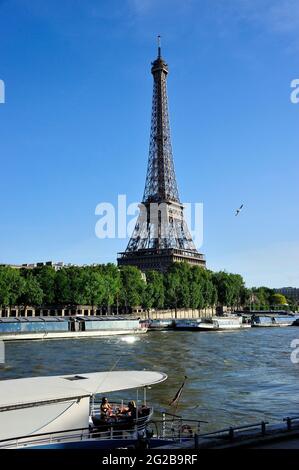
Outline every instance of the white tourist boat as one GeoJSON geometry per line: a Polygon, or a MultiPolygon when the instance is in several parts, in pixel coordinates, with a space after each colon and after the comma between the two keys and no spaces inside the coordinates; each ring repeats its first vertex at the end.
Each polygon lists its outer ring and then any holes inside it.
{"type": "Polygon", "coordinates": [[[239,329],[245,327],[251,327],[251,324],[242,323],[242,317],[236,316],[225,316],[221,317],[203,318],[195,319],[175,320],[175,330],[204,331],[213,331],[232,330],[239,329]]]}
{"type": "Polygon", "coordinates": [[[209,319],[203,319],[198,325],[198,329],[204,331],[221,331],[234,330],[239,329],[243,327],[242,321],[242,317],[236,316],[233,316],[229,317],[213,317],[209,319]]]}
{"type": "Polygon", "coordinates": [[[22,317],[0,318],[0,340],[6,341],[29,340],[60,339],[102,337],[114,335],[143,334],[147,332],[148,326],[145,322],[142,322],[138,319],[130,319],[119,317],[60,317],[32,317],[26,318],[22,317]]]}
{"type": "Polygon", "coordinates": [[[110,371],[73,375],[25,378],[0,381],[0,449],[31,448],[112,448],[127,445],[135,441],[143,432],[153,413],[153,409],[146,403],[146,387],[161,383],[167,379],[166,374],[153,371],[110,371]],[[95,402],[97,395],[108,396],[112,393],[132,389],[136,389],[135,399],[137,404],[135,415],[131,415],[121,412],[123,404],[119,404],[113,415],[101,417],[99,413],[100,408],[95,402]],[[138,392],[141,387],[144,393],[143,404],[139,407],[138,392]]]}
{"type": "Polygon", "coordinates": [[[153,319],[149,321],[149,330],[162,330],[173,329],[175,326],[175,324],[173,319],[153,319]]]}
{"type": "Polygon", "coordinates": [[[202,321],[199,317],[199,319],[176,319],[174,322],[174,326],[175,330],[179,330],[186,331],[184,330],[194,331],[199,330],[199,325],[200,325],[202,321]]]}
{"type": "Polygon", "coordinates": [[[252,318],[252,326],[255,327],[281,327],[292,326],[296,324],[296,320],[298,317],[294,315],[268,315],[264,314],[266,315],[253,315],[252,318]]]}

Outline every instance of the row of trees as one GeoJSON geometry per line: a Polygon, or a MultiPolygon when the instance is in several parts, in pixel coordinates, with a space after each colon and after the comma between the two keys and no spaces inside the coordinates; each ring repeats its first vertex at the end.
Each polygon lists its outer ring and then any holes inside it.
{"type": "Polygon", "coordinates": [[[246,304],[249,304],[250,308],[256,310],[268,310],[274,307],[279,307],[284,308],[287,306],[292,309],[296,308],[291,299],[287,299],[284,295],[277,293],[272,289],[265,287],[257,287],[259,288],[254,287],[254,288],[248,290],[246,304]]]}
{"type": "Polygon", "coordinates": [[[157,271],[150,271],[146,273],[146,279],[136,267],[130,266],[118,268],[112,264],[83,267],[66,267],[56,271],[50,266],[39,267],[32,269],[16,269],[9,267],[0,267],[0,306],[5,307],[10,307],[14,305],[28,306],[53,305],[90,305],[94,307],[104,307],[109,311],[113,305],[127,311],[130,307],[141,306],[146,309],[155,308],[205,308],[225,305],[234,308],[246,305],[253,305],[260,308],[263,304],[266,308],[282,299],[275,299],[274,291],[266,288],[246,289],[243,279],[240,275],[223,272],[214,272],[195,266],[191,266],[185,263],[175,263],[165,275],[157,271]]]}

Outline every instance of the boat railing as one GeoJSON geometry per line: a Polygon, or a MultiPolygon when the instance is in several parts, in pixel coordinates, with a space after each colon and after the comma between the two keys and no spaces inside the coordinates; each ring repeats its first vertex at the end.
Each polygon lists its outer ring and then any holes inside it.
{"type": "Polygon", "coordinates": [[[140,425],[136,424],[136,425],[127,429],[116,429],[111,425],[105,425],[101,426],[101,430],[91,427],[45,433],[34,434],[30,436],[21,436],[0,440],[0,448],[21,448],[35,446],[40,446],[58,443],[76,442],[91,439],[105,440],[122,439],[138,439],[139,435],[144,431],[144,425],[140,425]]]}
{"type": "Polygon", "coordinates": [[[61,442],[69,440],[76,438],[76,440],[81,440],[90,434],[90,428],[76,428],[78,429],[67,430],[52,432],[27,435],[4,439],[0,440],[0,448],[13,448],[24,447],[33,445],[39,445],[57,442],[61,442]]]}
{"type": "MultiPolygon", "coordinates": [[[[118,419],[123,420],[130,419],[131,423],[144,424],[152,417],[153,412],[153,408],[149,406],[145,405],[138,405],[137,410],[137,415],[128,415],[127,413],[128,407],[121,400],[121,403],[110,402],[111,408],[111,415],[108,414],[105,419],[107,420],[107,425],[109,426],[117,424],[118,419]]],[[[95,417],[101,417],[101,401],[94,401],[90,407],[90,415],[92,419],[95,417]]],[[[106,424],[104,421],[101,426],[106,424]]]]}
{"type": "MultiPolygon", "coordinates": [[[[91,403],[90,412],[92,416],[95,413],[100,413],[100,410],[102,402],[97,400],[91,403]]],[[[126,406],[122,400],[120,403],[116,402],[110,402],[110,406],[111,405],[113,410],[115,411],[120,410],[118,411],[123,411],[126,407],[126,406]]]]}
{"type": "Polygon", "coordinates": [[[176,441],[180,441],[190,439],[194,440],[195,436],[197,436],[200,431],[200,427],[202,423],[207,423],[207,421],[191,419],[187,419],[181,416],[165,412],[162,411],[161,418],[154,419],[149,422],[146,427],[146,432],[148,436],[152,435],[157,438],[176,441]]]}

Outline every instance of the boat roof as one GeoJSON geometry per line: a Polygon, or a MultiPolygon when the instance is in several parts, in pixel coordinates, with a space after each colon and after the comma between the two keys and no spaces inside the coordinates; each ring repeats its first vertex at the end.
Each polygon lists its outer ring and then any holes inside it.
{"type": "Polygon", "coordinates": [[[167,379],[167,375],[163,373],[154,371],[108,371],[83,374],[24,378],[0,381],[0,410],[4,407],[19,406],[44,402],[75,398],[100,394],[143,387],[160,383],[167,379]]]}
{"type": "Polygon", "coordinates": [[[107,321],[111,322],[112,321],[139,321],[139,318],[131,318],[129,319],[121,316],[113,317],[105,316],[101,317],[91,316],[72,316],[74,317],[68,316],[63,317],[55,316],[39,316],[37,317],[10,317],[0,318],[0,323],[21,323],[44,322],[53,322],[80,321],[90,321],[103,322],[107,321]]]}
{"type": "Polygon", "coordinates": [[[64,322],[68,320],[68,317],[17,317],[9,317],[7,318],[0,318],[0,323],[24,323],[43,322],[64,322]]]}

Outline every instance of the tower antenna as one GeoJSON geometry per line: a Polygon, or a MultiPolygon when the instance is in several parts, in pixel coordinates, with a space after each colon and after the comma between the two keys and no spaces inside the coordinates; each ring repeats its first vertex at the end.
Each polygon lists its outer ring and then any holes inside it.
{"type": "Polygon", "coordinates": [[[157,36],[158,50],[158,58],[161,58],[161,36],[159,35],[157,36]]]}

